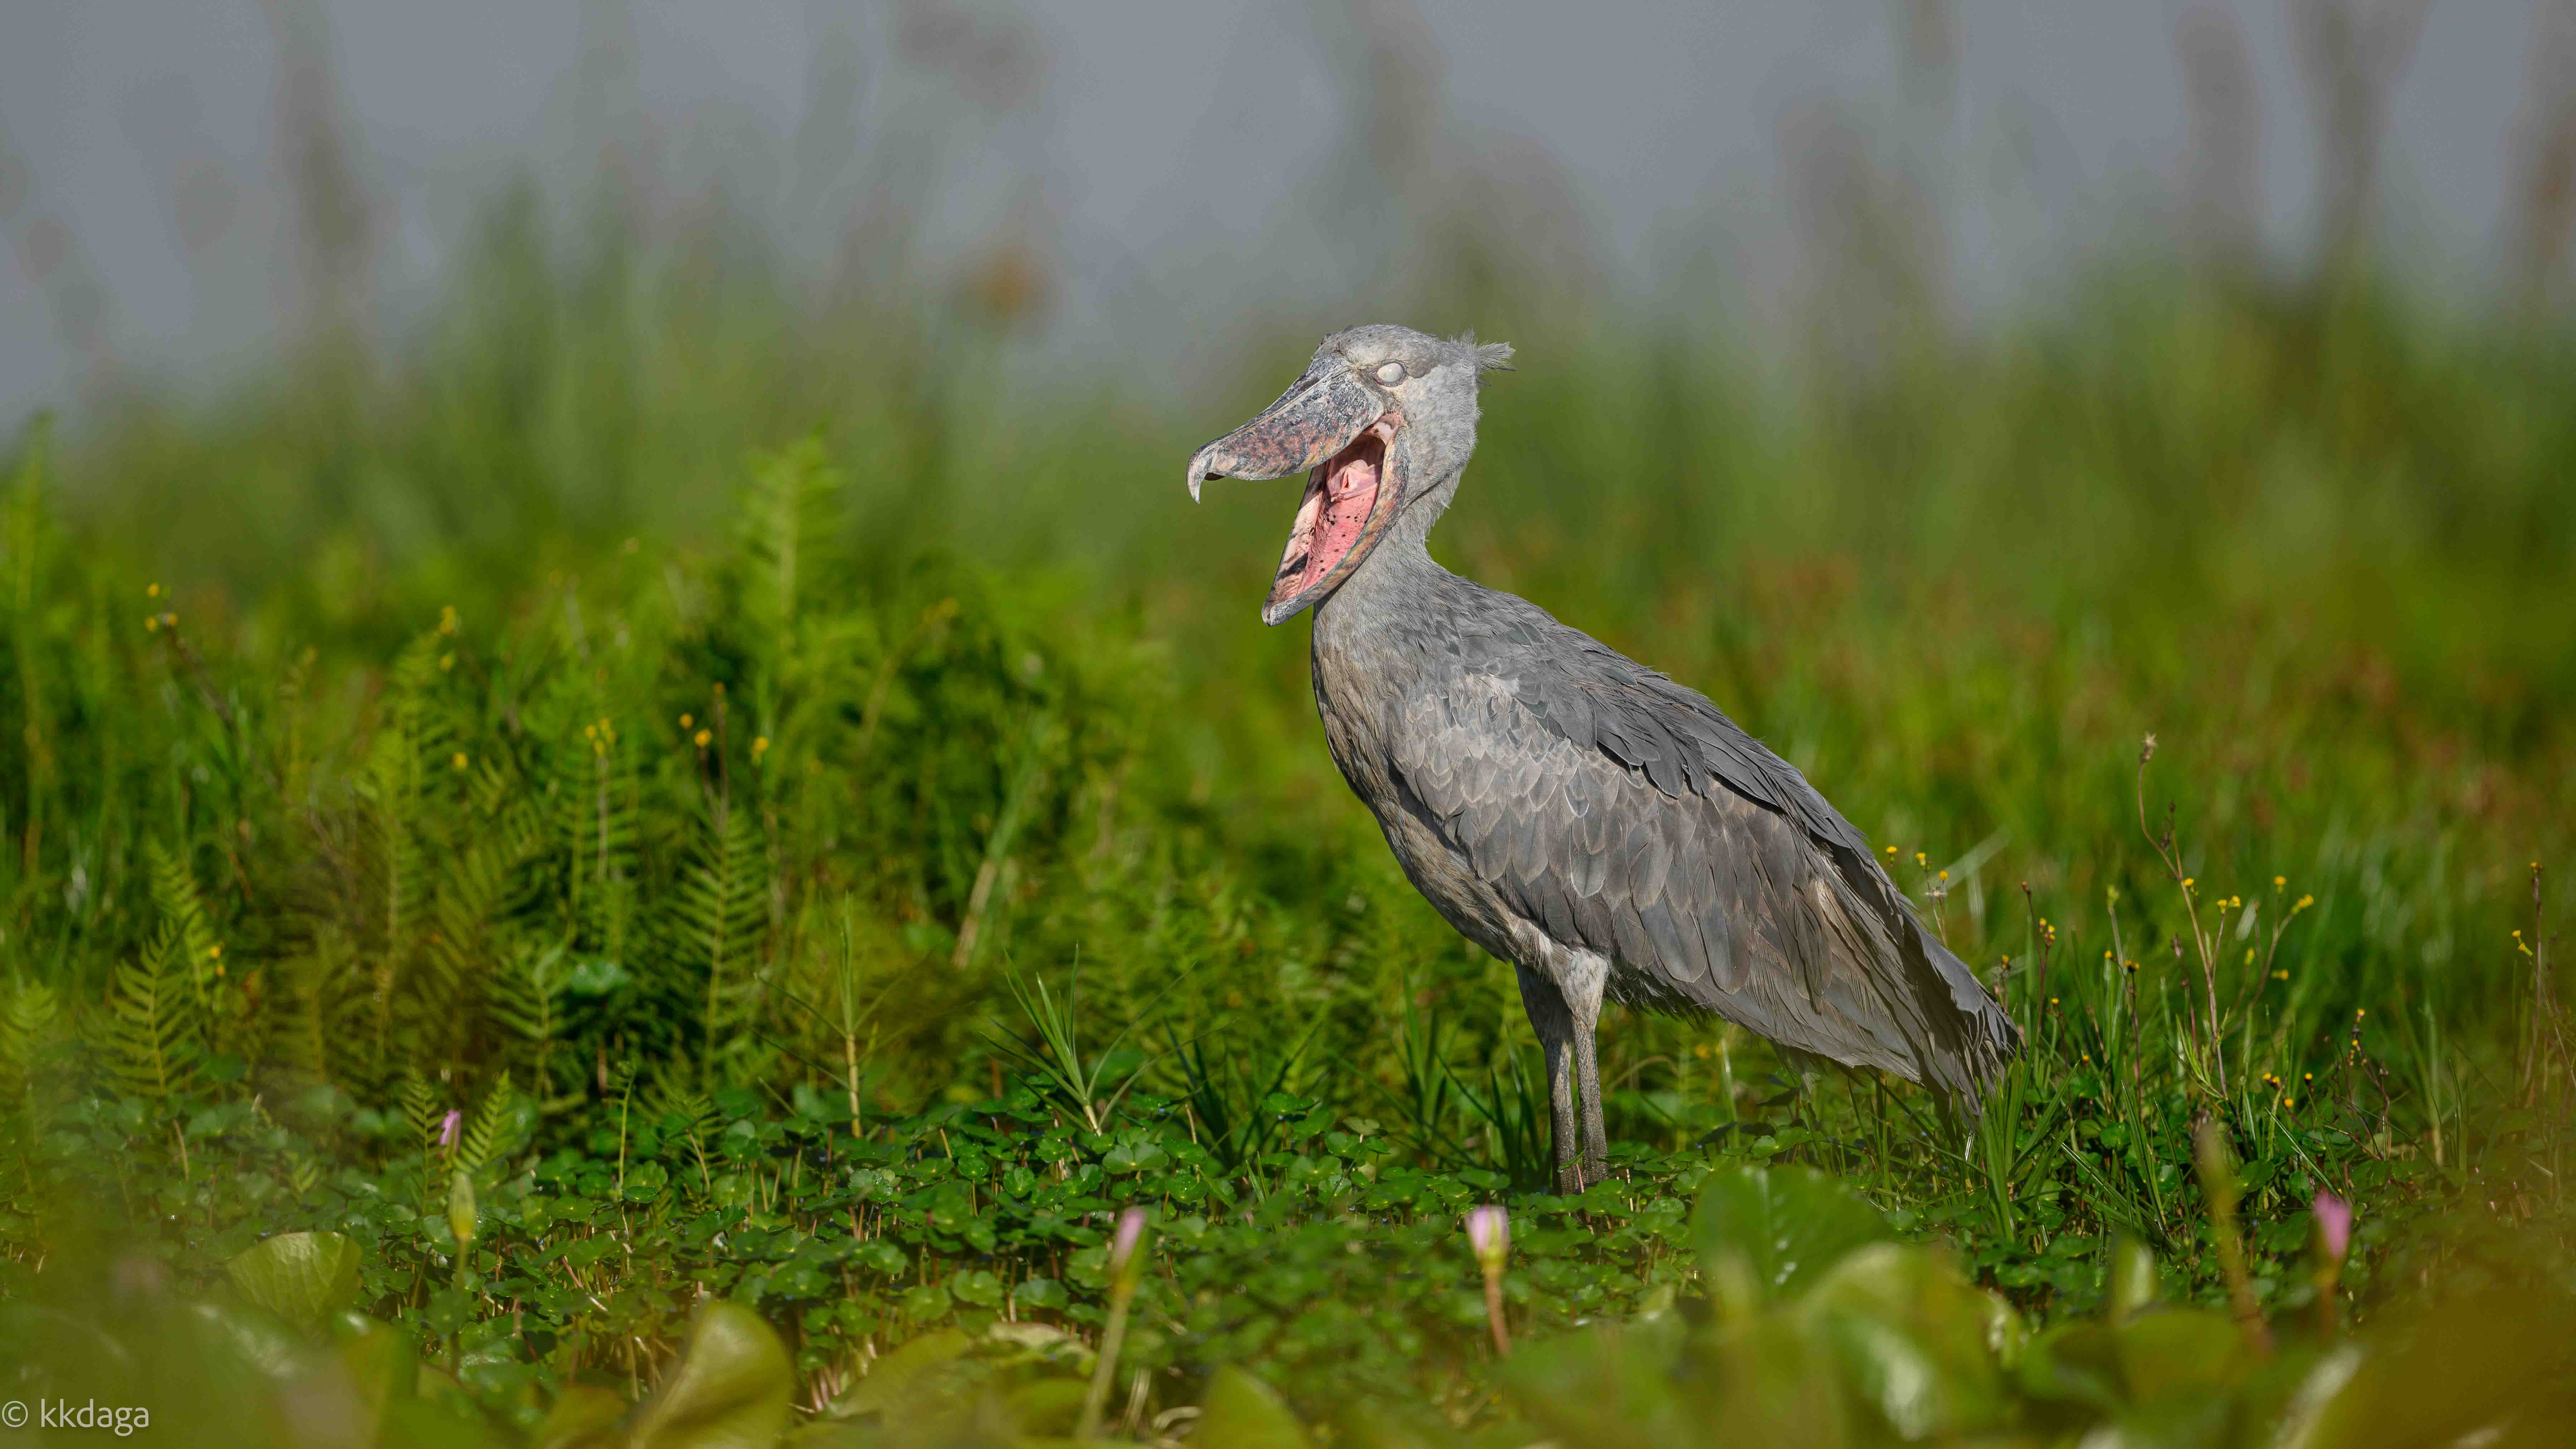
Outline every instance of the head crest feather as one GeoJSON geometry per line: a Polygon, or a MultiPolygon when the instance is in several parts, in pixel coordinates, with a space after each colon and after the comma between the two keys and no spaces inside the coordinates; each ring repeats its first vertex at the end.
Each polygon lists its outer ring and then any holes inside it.
{"type": "Polygon", "coordinates": [[[1502,342],[1478,344],[1471,328],[1453,341],[1473,361],[1479,373],[1500,370],[1504,371],[1515,370],[1508,365],[1515,352],[1511,344],[1502,342]]]}

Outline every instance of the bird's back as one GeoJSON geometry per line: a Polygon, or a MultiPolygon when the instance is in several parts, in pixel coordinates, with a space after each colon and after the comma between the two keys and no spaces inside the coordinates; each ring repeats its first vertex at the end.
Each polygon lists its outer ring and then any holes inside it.
{"type": "Polygon", "coordinates": [[[1533,927],[1561,946],[1610,958],[1610,995],[1648,1009],[1717,1013],[1783,1044],[1851,1065],[1880,1066],[1972,1104],[2015,1047],[2017,1030],[1964,964],[1924,930],[1857,830],[1798,773],[1699,694],[1551,618],[1533,604],[1432,567],[1393,581],[1390,591],[1318,610],[1314,649],[1315,690],[1335,757],[1416,885],[1467,936],[1507,959],[1521,959],[1533,927]]]}

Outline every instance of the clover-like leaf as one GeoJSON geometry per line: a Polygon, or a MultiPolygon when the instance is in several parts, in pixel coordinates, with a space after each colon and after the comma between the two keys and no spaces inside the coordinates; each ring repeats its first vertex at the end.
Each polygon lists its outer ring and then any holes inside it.
{"type": "Polygon", "coordinates": [[[999,1306],[1003,1296],[1003,1288],[997,1275],[986,1269],[968,1269],[952,1274],[948,1286],[949,1292],[958,1300],[973,1306],[990,1308],[999,1306]]]}

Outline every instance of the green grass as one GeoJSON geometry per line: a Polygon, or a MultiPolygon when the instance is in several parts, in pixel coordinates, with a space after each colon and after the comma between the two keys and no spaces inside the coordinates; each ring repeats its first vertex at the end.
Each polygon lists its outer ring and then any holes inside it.
{"type": "MultiPolygon", "coordinates": [[[[1503,1197],[1523,1223],[1507,1296],[1524,1339],[1709,1294],[1686,1218],[1713,1165],[1822,1167],[2038,1321],[2085,1321],[2112,1302],[2121,1237],[2153,1248],[2170,1298],[2223,1306],[2230,1288],[2191,1157],[2195,1121],[2218,1121],[2242,1167],[2246,1294],[2285,1320],[2314,1314],[2307,1203],[2323,1187],[2358,1202],[2360,1243],[2336,1293],[2366,1322],[2428,1285],[2563,1279],[2566,1057],[2533,954],[2574,797],[2576,359],[2547,339],[2447,331],[2369,296],[2294,302],[2150,279],[2100,286],[2066,317],[1775,395],[1709,348],[1536,335],[1488,390],[1483,446],[1437,551],[1700,688],[1797,764],[1882,846],[1952,946],[1998,984],[2033,1045],[1964,1144],[1901,1084],[1797,1075],[1743,1032],[1613,1013],[1602,1030],[1617,1177],[1576,1204],[1547,1200],[1536,1055],[1508,980],[1414,897],[1326,759],[1304,681],[1304,626],[1262,630],[1256,600],[1291,504],[1281,488],[1223,483],[1192,511],[1169,466],[1264,400],[1302,349],[1287,344],[1185,417],[1156,385],[1014,393],[972,343],[797,318],[779,297],[614,267],[560,281],[506,248],[417,355],[363,374],[332,360],[205,413],[144,407],[59,444],[25,435],[8,504],[0,847],[0,1234],[14,1337],[159,1332],[134,1297],[189,1299],[263,1234],[330,1229],[363,1246],[357,1300],[501,1423],[527,1424],[581,1383],[631,1396],[654,1381],[702,1295],[748,1303],[787,1337],[800,1405],[825,1403],[875,1356],[946,1325],[1102,1322],[1108,1213],[1150,1202],[1165,1220],[1125,1360],[1148,1375],[1138,1425],[1237,1363],[1314,1413],[1358,1391],[1487,1424],[1501,1408],[1462,1206],[1503,1197]],[[463,1254],[447,1208],[461,1179],[475,1203],[463,1254]]],[[[103,1382],[55,1357],[42,1383],[103,1382]]]]}

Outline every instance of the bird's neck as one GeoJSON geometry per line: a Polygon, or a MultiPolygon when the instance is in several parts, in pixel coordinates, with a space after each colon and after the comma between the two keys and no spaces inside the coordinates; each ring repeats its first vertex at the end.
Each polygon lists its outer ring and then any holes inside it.
{"type": "Polygon", "coordinates": [[[1322,645],[1335,638],[1356,643],[1359,636],[1378,632],[1382,628],[1430,616],[1430,605],[1445,585],[1457,582],[1427,551],[1427,533],[1439,510],[1415,506],[1392,520],[1383,536],[1338,588],[1316,606],[1317,644],[1322,645]]]}

